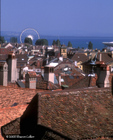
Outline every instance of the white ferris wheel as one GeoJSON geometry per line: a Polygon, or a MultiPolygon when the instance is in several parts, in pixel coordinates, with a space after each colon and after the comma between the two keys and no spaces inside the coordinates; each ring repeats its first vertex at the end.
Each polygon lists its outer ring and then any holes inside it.
{"type": "Polygon", "coordinates": [[[36,41],[36,40],[40,39],[40,37],[38,31],[34,30],[36,29],[31,28],[27,28],[23,30],[20,35],[20,42],[23,43],[24,43],[24,40],[26,37],[31,38],[32,42],[35,43],[36,41]]]}

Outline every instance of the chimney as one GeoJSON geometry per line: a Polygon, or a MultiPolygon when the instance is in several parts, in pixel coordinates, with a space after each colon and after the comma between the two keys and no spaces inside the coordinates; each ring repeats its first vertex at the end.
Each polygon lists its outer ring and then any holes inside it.
{"type": "Polygon", "coordinates": [[[113,59],[113,51],[111,51],[111,56],[113,59]]]}
{"type": "Polygon", "coordinates": [[[103,65],[101,65],[101,66],[97,68],[97,74],[98,78],[96,82],[97,86],[101,88],[104,87],[109,87],[110,85],[109,81],[109,77],[110,73],[109,66],[103,65]]]}
{"type": "Polygon", "coordinates": [[[61,75],[59,73],[59,80],[58,80],[60,87],[61,85],[61,75]]]}
{"type": "Polygon", "coordinates": [[[102,53],[100,53],[99,56],[99,61],[102,61],[102,53]]]}
{"type": "Polygon", "coordinates": [[[34,72],[28,72],[25,76],[25,88],[36,89],[36,73],[34,72]]]}
{"type": "Polygon", "coordinates": [[[7,86],[8,78],[8,66],[6,62],[1,62],[0,66],[1,64],[0,69],[0,85],[7,86]]]}
{"type": "Polygon", "coordinates": [[[108,65],[106,68],[106,76],[104,82],[104,87],[109,87],[110,85],[109,81],[110,69],[108,65]]]}
{"type": "Polygon", "coordinates": [[[106,52],[106,49],[104,49],[104,52],[106,52]]]}
{"type": "Polygon", "coordinates": [[[10,53],[8,56],[7,62],[8,64],[8,81],[13,82],[17,81],[17,60],[14,53],[10,53]]]}
{"type": "Polygon", "coordinates": [[[53,83],[54,83],[54,67],[50,65],[46,65],[44,68],[44,79],[45,81],[49,81],[53,83]]]}

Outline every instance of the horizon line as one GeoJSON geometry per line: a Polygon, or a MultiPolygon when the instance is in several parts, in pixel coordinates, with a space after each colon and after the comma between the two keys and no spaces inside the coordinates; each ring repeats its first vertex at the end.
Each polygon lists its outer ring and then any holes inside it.
{"type": "MultiPolygon", "coordinates": [[[[44,34],[40,34],[40,36],[54,37],[113,37],[113,35],[50,35],[44,34]]],[[[0,31],[0,33],[4,32],[8,32],[19,33],[20,34],[22,32],[16,31],[0,31]]],[[[0,35],[2,36],[1,33],[0,35]]],[[[17,36],[17,35],[16,34],[16,36],[17,36]]]]}

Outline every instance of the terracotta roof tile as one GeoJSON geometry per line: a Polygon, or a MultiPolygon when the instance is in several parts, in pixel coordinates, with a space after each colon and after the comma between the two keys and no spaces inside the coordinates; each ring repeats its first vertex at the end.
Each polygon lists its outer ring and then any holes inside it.
{"type": "Polygon", "coordinates": [[[6,60],[8,57],[8,55],[6,54],[0,54],[0,61],[6,61],[6,60]]]}
{"type": "Polygon", "coordinates": [[[101,62],[102,61],[107,64],[107,63],[112,62],[113,62],[113,58],[111,57],[111,53],[102,53],[98,53],[97,56],[97,60],[100,60],[100,54],[101,54],[101,60],[102,58],[101,62]]]}
{"type": "MultiPolygon", "coordinates": [[[[113,134],[113,116],[113,99],[110,88],[93,88],[91,89],[68,90],[62,91],[52,92],[40,93],[36,94],[29,105],[24,113],[21,118],[21,124],[23,123],[24,125],[24,120],[28,121],[25,125],[25,129],[30,128],[29,125],[31,123],[37,123],[37,125],[41,124],[42,125],[50,128],[66,136],[71,138],[72,140],[79,139],[101,139],[103,138],[108,139],[112,138],[113,134]],[[32,106],[34,107],[34,110],[31,110],[32,106]],[[39,112],[34,112],[37,111],[39,112]]],[[[18,131],[19,128],[15,126],[15,131],[18,131]]],[[[4,127],[4,133],[7,134],[7,132],[5,129],[5,125],[4,127]]],[[[10,125],[9,127],[9,131],[12,131],[10,130],[10,125]]],[[[7,125],[6,128],[8,127],[7,125]]]]}
{"type": "Polygon", "coordinates": [[[33,72],[28,72],[30,78],[34,78],[32,77],[36,78],[36,72],[32,71],[33,72]]]}
{"type": "MultiPolygon", "coordinates": [[[[22,115],[29,103],[36,93],[40,91],[45,92],[47,91],[41,90],[37,90],[39,89],[35,90],[19,88],[15,88],[14,83],[12,86],[12,84],[7,87],[1,86],[0,87],[0,127],[19,117],[22,115]],[[12,87],[13,85],[13,89],[12,87]]],[[[0,140],[3,140],[2,136],[0,134],[0,140]]]]}
{"type": "Polygon", "coordinates": [[[72,56],[71,60],[79,62],[79,61],[84,62],[89,60],[88,56],[87,56],[83,53],[75,53],[73,57],[72,56]]]}
{"type": "MultiPolygon", "coordinates": [[[[9,107],[2,109],[0,109],[0,129],[1,127],[2,126],[14,120],[22,115],[25,110],[27,106],[28,105],[18,105],[20,106],[13,107],[9,107]]],[[[0,134],[0,140],[4,140],[4,139],[0,134]]]]}
{"type": "Polygon", "coordinates": [[[0,86],[0,93],[3,93],[1,94],[0,95],[0,108],[11,107],[14,103],[18,103],[18,105],[23,105],[30,102],[33,97],[36,93],[40,91],[44,92],[44,90],[35,89],[33,90],[25,88],[16,88],[8,87],[0,86]]]}

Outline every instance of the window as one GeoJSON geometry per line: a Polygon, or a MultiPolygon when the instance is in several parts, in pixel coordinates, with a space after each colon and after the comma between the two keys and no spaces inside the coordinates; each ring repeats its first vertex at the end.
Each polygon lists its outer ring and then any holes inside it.
{"type": "Polygon", "coordinates": [[[65,53],[65,50],[63,50],[63,53],[65,53]]]}

